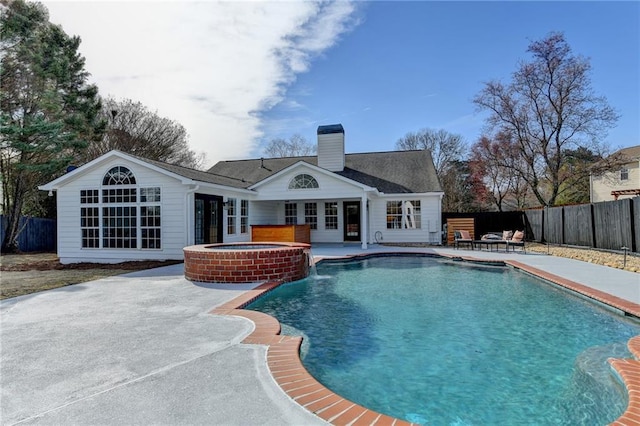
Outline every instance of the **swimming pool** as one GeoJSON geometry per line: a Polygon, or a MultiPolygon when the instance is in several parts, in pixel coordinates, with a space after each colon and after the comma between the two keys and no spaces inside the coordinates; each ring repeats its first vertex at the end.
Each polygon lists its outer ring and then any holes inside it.
{"type": "Polygon", "coordinates": [[[379,412],[423,424],[604,424],[616,419],[626,407],[626,393],[605,362],[607,357],[628,357],[625,344],[629,338],[640,333],[639,325],[510,268],[480,268],[423,257],[382,257],[353,262],[321,262],[317,273],[331,277],[305,280],[282,286],[248,307],[277,317],[283,326],[283,332],[305,336],[302,353],[304,365],[315,378],[340,395],[379,412]]]}

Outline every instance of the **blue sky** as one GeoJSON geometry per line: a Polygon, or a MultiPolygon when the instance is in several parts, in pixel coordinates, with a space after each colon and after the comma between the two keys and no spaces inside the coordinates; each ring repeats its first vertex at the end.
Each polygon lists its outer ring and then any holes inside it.
{"type": "Polygon", "coordinates": [[[53,1],[45,1],[52,22],[61,24],[67,33],[81,36],[80,52],[86,59],[86,68],[103,95],[138,100],[160,115],[183,124],[190,136],[190,147],[207,155],[207,166],[219,160],[258,157],[267,141],[299,133],[314,143],[317,125],[340,123],[345,127],[347,152],[393,151],[396,141],[408,132],[428,127],[461,134],[470,145],[481,135],[484,115],[476,112],[472,99],[489,79],[508,80],[520,60],[528,60],[527,45],[553,31],[561,31],[575,53],[591,58],[593,91],[608,98],[609,103],[622,115],[616,128],[612,129],[607,140],[614,148],[640,144],[640,2],[519,2],[432,2],[333,2],[307,1],[290,2],[90,1],[53,1]]]}
{"type": "Polygon", "coordinates": [[[314,125],[341,122],[345,128],[347,148],[350,152],[392,150],[397,140],[409,131],[429,127],[461,134],[468,143],[473,143],[481,133],[484,115],[477,112],[471,100],[489,79],[508,80],[520,60],[529,58],[526,50],[530,41],[543,38],[551,31],[563,31],[574,52],[590,58],[592,67],[592,84],[595,91],[606,97],[622,116],[607,139],[614,147],[640,144],[640,93],[639,82],[640,36],[639,32],[640,2],[372,2],[364,4],[361,11],[361,23],[313,64],[309,72],[301,75],[288,90],[286,100],[264,115],[267,140],[273,135],[283,137],[298,132],[313,140],[314,125]]]}

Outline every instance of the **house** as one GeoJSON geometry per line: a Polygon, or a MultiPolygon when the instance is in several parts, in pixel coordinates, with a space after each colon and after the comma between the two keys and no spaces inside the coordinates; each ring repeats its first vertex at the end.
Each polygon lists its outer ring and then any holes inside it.
{"type": "Polygon", "coordinates": [[[614,171],[607,172],[600,175],[591,175],[590,180],[590,202],[596,202],[616,200],[623,198],[628,198],[640,195],[640,145],[624,148],[612,155],[621,158],[622,165],[614,171]]]}
{"type": "Polygon", "coordinates": [[[251,241],[251,225],[288,224],[309,224],[312,243],[358,242],[363,249],[374,242],[408,242],[439,243],[441,239],[441,202],[443,195],[429,151],[422,150],[344,154],[345,134],[341,124],[317,127],[317,156],[221,161],[205,172],[142,158],[114,150],[40,187],[43,191],[57,191],[58,227],[58,255],[62,263],[89,262],[112,263],[129,260],[183,259],[183,247],[195,244],[251,241]]]}

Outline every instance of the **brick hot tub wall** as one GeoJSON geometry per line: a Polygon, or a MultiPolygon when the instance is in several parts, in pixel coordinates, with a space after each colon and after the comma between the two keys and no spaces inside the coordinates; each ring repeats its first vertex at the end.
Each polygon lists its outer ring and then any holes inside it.
{"type": "Polygon", "coordinates": [[[309,253],[310,245],[301,243],[263,243],[256,243],[254,249],[251,243],[197,245],[185,247],[184,252],[185,277],[190,281],[225,283],[249,283],[267,281],[282,281],[287,282],[299,280],[309,276],[309,253]]]}

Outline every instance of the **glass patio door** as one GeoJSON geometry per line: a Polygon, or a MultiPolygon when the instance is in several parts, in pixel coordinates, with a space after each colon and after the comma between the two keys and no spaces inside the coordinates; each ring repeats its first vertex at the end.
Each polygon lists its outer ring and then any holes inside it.
{"type": "Polygon", "coordinates": [[[359,201],[355,202],[343,202],[344,214],[344,241],[361,241],[360,232],[361,217],[360,216],[360,202],[359,201]]]}
{"type": "Polygon", "coordinates": [[[222,220],[222,197],[210,195],[199,194],[195,194],[195,244],[204,244],[219,243],[223,242],[222,220]]]}

